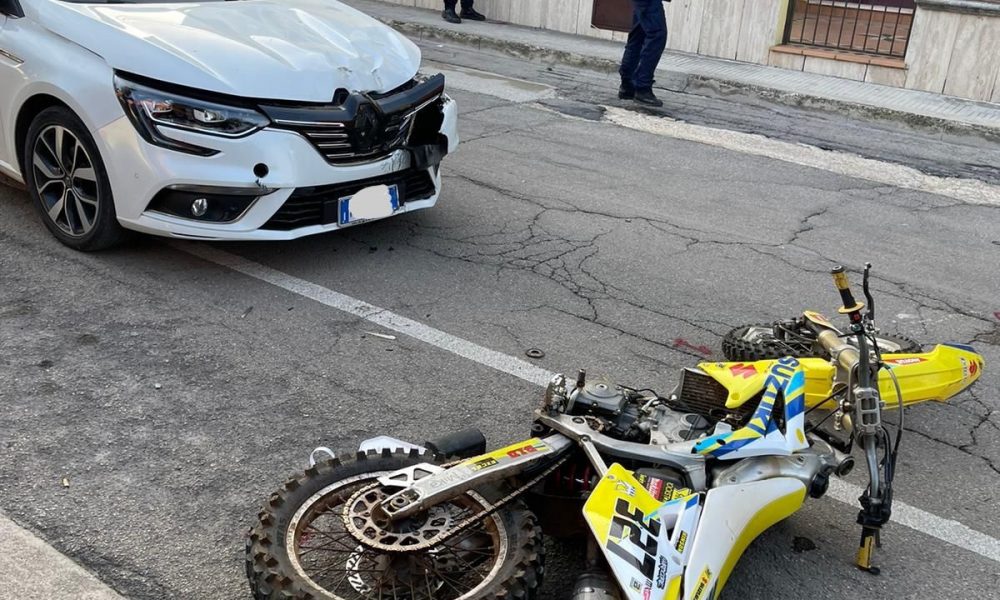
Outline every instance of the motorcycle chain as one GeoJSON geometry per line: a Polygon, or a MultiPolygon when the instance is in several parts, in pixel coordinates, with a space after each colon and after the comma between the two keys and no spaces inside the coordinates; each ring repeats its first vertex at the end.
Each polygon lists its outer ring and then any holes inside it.
{"type": "MultiPolygon", "coordinates": [[[[351,496],[343,511],[342,519],[347,531],[356,541],[369,548],[386,552],[399,553],[410,553],[428,550],[450,539],[514,501],[520,495],[540,482],[568,460],[570,456],[568,454],[555,462],[538,475],[495,502],[487,502],[477,494],[477,499],[485,504],[482,510],[460,521],[447,531],[416,544],[410,544],[403,546],[379,542],[366,537],[358,530],[349,514],[349,508],[355,504],[361,496],[379,487],[378,483],[363,488],[351,496]]],[[[445,467],[452,466],[459,463],[453,463],[445,467]]]]}

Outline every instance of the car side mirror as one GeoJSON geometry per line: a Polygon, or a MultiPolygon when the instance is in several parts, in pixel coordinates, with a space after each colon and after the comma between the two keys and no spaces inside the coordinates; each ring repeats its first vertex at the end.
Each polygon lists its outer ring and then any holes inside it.
{"type": "Polygon", "coordinates": [[[11,17],[18,18],[23,17],[24,14],[19,0],[0,0],[0,14],[6,15],[11,17]]]}

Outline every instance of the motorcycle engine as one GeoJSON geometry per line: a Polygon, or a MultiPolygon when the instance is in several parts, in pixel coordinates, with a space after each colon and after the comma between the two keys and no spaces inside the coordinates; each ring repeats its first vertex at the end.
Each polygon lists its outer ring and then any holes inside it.
{"type": "Polygon", "coordinates": [[[566,414],[589,417],[592,426],[610,436],[624,440],[661,445],[697,439],[708,433],[715,426],[702,415],[674,410],[652,397],[615,385],[605,380],[596,380],[575,388],[568,394],[568,402],[565,410],[566,414]]]}

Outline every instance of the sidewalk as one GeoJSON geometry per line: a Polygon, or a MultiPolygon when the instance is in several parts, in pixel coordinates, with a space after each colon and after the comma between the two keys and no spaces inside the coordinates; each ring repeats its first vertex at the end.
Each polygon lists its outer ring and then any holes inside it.
{"type": "Polygon", "coordinates": [[[0,512],[0,600],[125,600],[83,568],[51,547],[27,530],[22,528],[0,512]]]}
{"type": "MultiPolygon", "coordinates": [[[[810,73],[674,52],[666,52],[657,72],[658,86],[669,90],[704,95],[744,96],[749,101],[761,101],[828,110],[855,116],[902,121],[912,125],[983,134],[990,137],[1000,136],[1000,104],[979,102],[920,91],[897,88],[810,73]]],[[[537,62],[567,64],[608,72],[616,72],[622,49],[622,43],[500,23],[481,23],[466,21],[457,26],[441,20],[439,12],[370,0],[342,0],[348,4],[390,25],[413,38],[456,42],[484,49],[503,52],[537,62]]]]}

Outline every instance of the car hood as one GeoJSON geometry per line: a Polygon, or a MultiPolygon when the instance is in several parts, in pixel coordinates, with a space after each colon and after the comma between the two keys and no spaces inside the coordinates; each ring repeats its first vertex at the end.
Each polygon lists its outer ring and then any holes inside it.
{"type": "Polygon", "coordinates": [[[252,98],[310,102],[330,102],[339,87],[354,91],[386,92],[403,84],[417,73],[421,54],[414,44],[390,28],[360,12],[333,0],[243,0],[230,2],[155,4],[78,4],[58,1],[38,3],[40,22],[50,30],[101,56],[113,68],[184,86],[252,98]]]}

